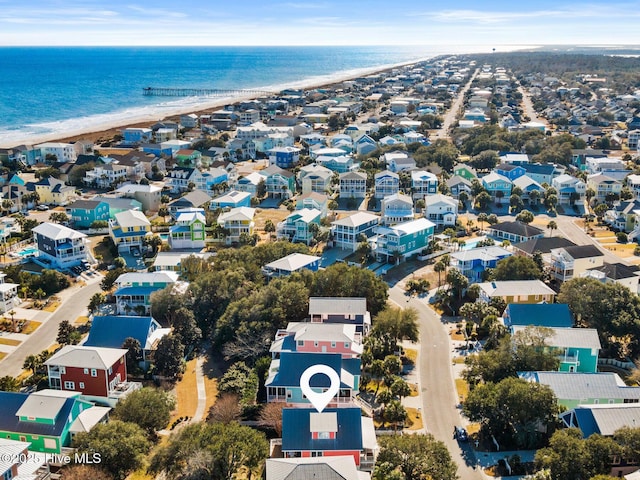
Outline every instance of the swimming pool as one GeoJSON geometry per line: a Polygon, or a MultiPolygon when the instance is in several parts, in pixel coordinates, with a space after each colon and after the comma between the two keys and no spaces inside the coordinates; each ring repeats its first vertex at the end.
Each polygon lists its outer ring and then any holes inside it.
{"type": "Polygon", "coordinates": [[[21,257],[33,256],[38,253],[38,249],[34,247],[28,247],[16,253],[21,257]]]}
{"type": "Polygon", "coordinates": [[[483,236],[469,240],[465,241],[465,243],[464,247],[461,247],[461,250],[469,250],[477,247],[478,243],[479,243],[487,239],[489,237],[483,236]]]}

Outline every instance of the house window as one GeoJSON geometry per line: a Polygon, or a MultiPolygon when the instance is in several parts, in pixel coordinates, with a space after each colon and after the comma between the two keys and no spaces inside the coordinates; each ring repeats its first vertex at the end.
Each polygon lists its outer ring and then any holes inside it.
{"type": "Polygon", "coordinates": [[[331,343],[331,348],[335,348],[334,349],[336,348],[336,343],[337,342],[333,341],[331,343]]]}
{"type": "Polygon", "coordinates": [[[112,367],[109,367],[108,372],[109,375],[113,374],[112,373],[112,367]]]}
{"type": "Polygon", "coordinates": [[[75,390],[75,382],[71,381],[65,381],[64,384],[64,389],[67,390],[75,390]]]}
{"type": "Polygon", "coordinates": [[[304,340],[298,340],[297,342],[297,346],[300,347],[304,346],[304,340]]]}
{"type": "Polygon", "coordinates": [[[320,439],[330,439],[330,432],[317,432],[317,438],[320,439]]]}
{"type": "Polygon", "coordinates": [[[79,382],[79,387],[80,389],[84,389],[85,387],[85,386],[84,382],[79,382]]]}
{"type": "Polygon", "coordinates": [[[88,368],[84,368],[83,374],[84,373],[86,375],[90,374],[89,373],[89,369],[88,368]]]}
{"type": "Polygon", "coordinates": [[[323,452],[319,451],[312,451],[311,453],[311,457],[321,457],[323,456],[323,452]]]}
{"type": "Polygon", "coordinates": [[[60,366],[59,369],[60,374],[66,374],[66,367],[62,366],[60,366]]]}
{"type": "Polygon", "coordinates": [[[23,435],[19,436],[19,441],[24,442],[26,442],[26,436],[21,436],[23,435]]]}
{"type": "Polygon", "coordinates": [[[318,347],[319,344],[318,341],[314,341],[314,346],[317,347],[318,347]]]}
{"type": "Polygon", "coordinates": [[[287,390],[286,393],[286,397],[287,399],[291,399],[292,397],[292,392],[291,390],[287,390]]]}
{"type": "Polygon", "coordinates": [[[45,438],[44,441],[44,448],[47,449],[57,449],[57,442],[55,439],[49,438],[45,438]]]}
{"type": "Polygon", "coordinates": [[[97,370],[95,369],[91,369],[91,376],[93,377],[97,377],[97,370]]]}
{"type": "Polygon", "coordinates": [[[348,349],[350,347],[350,343],[349,342],[345,342],[344,345],[344,347],[348,349]]]}

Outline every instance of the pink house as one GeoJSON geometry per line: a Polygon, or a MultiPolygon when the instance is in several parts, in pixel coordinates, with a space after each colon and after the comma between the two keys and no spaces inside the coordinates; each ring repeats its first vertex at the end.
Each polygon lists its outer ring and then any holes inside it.
{"type": "Polygon", "coordinates": [[[286,329],[278,331],[270,349],[273,358],[279,358],[280,353],[284,351],[291,352],[322,353],[339,353],[344,358],[359,358],[363,351],[362,334],[356,331],[356,325],[350,324],[333,324],[302,322],[293,322],[288,324],[286,329]]]}

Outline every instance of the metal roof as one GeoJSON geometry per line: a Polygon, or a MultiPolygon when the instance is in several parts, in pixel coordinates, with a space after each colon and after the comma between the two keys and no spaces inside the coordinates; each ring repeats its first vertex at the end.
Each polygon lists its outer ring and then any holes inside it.
{"type": "Polygon", "coordinates": [[[104,370],[108,369],[126,355],[127,349],[95,347],[88,347],[76,345],[67,345],[51,356],[44,364],[69,367],[84,368],[92,368],[104,370]]]}
{"type": "Polygon", "coordinates": [[[325,457],[285,458],[279,458],[267,459],[266,466],[266,480],[363,480],[363,478],[370,478],[368,473],[358,471],[353,456],[331,456],[325,457]]]}
{"type": "Polygon", "coordinates": [[[506,310],[505,321],[508,317],[508,325],[520,325],[524,326],[531,325],[547,327],[572,327],[574,323],[573,317],[567,304],[555,304],[541,303],[539,304],[509,304],[506,310]]]}
{"type": "Polygon", "coordinates": [[[151,317],[135,316],[95,316],[92,321],[88,337],[83,345],[88,346],[112,348],[121,348],[126,338],[131,337],[139,341],[142,348],[147,350],[151,348],[149,341],[150,336],[153,331],[160,328],[160,324],[151,317]]]}
{"type": "Polygon", "coordinates": [[[360,408],[325,409],[323,413],[335,412],[337,417],[337,428],[336,439],[313,439],[310,430],[310,419],[314,409],[300,408],[285,408],[282,412],[282,429],[283,433],[282,446],[282,451],[361,451],[363,447],[361,413],[360,408]]]}
{"type": "Polygon", "coordinates": [[[309,315],[324,314],[331,315],[342,314],[349,315],[358,314],[363,315],[367,312],[366,298],[362,297],[309,297],[309,315]]]}
{"type": "Polygon", "coordinates": [[[276,270],[288,271],[292,272],[305,267],[320,260],[320,257],[298,253],[293,253],[265,265],[266,268],[276,270]]]}
{"type": "Polygon", "coordinates": [[[606,372],[596,373],[566,372],[527,372],[519,373],[519,377],[550,387],[558,399],[565,400],[610,399],[640,399],[640,387],[632,387],[626,386],[621,378],[615,373],[606,372]]]}
{"type": "MultiPolygon", "coordinates": [[[[598,334],[597,329],[581,328],[566,328],[550,327],[553,331],[553,335],[546,339],[547,345],[560,348],[576,348],[601,349],[601,345],[598,334]]],[[[526,326],[513,326],[514,334],[527,328],[526,326]]]]}
{"type": "Polygon", "coordinates": [[[35,233],[41,235],[47,238],[55,240],[74,239],[85,238],[86,235],[77,231],[59,224],[44,222],[31,230],[35,233]]]}

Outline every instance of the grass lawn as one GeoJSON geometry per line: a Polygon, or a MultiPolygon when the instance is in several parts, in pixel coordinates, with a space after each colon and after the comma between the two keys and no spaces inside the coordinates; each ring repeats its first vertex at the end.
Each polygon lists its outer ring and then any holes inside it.
{"type": "Polygon", "coordinates": [[[82,325],[86,324],[89,320],[89,317],[85,316],[80,316],[75,320],[74,324],[77,325],[82,325]]]}
{"type": "Polygon", "coordinates": [[[263,230],[267,219],[270,219],[274,225],[282,221],[291,213],[285,208],[281,208],[277,209],[259,209],[256,213],[254,221],[255,223],[255,229],[261,231],[263,230]]]}
{"type": "Polygon", "coordinates": [[[101,241],[106,237],[102,236],[98,236],[94,237],[89,237],[90,243],[94,256],[99,254],[102,258],[102,262],[107,265],[112,264],[114,259],[109,249],[101,241]]]}
{"type": "Polygon", "coordinates": [[[55,312],[56,309],[60,306],[60,302],[58,301],[52,301],[51,303],[44,308],[43,309],[44,311],[51,312],[55,312]]]}
{"type": "Polygon", "coordinates": [[[409,384],[409,385],[411,389],[410,397],[415,397],[419,395],[418,389],[418,385],[416,384],[409,384]]]}
{"type": "Polygon", "coordinates": [[[452,340],[463,341],[467,340],[466,339],[462,329],[461,329],[458,334],[458,330],[454,328],[453,330],[452,328],[450,335],[452,340]]]}
{"type": "Polygon", "coordinates": [[[17,346],[21,344],[22,342],[18,340],[4,338],[0,338],[0,344],[12,346],[17,346]]]}
{"type": "Polygon", "coordinates": [[[406,422],[409,426],[408,430],[419,430],[423,428],[423,423],[421,414],[416,408],[408,407],[406,409],[408,415],[407,422],[406,422]]]}
{"type": "Polygon", "coordinates": [[[217,386],[218,380],[217,378],[210,378],[206,375],[204,376],[206,396],[205,413],[205,419],[208,414],[209,410],[214,404],[217,400],[218,390],[217,386]]]}
{"type": "Polygon", "coordinates": [[[143,467],[138,470],[137,470],[130,474],[127,478],[127,480],[153,480],[155,477],[155,475],[150,474],[147,472],[145,467],[143,467]]]}
{"type": "Polygon", "coordinates": [[[186,416],[191,417],[195,414],[198,402],[196,376],[195,371],[197,359],[194,359],[187,362],[185,372],[181,380],[176,385],[174,390],[176,397],[176,408],[172,414],[169,424],[172,424],[177,418],[186,416]]]}
{"type": "Polygon", "coordinates": [[[456,378],[455,381],[456,388],[458,395],[459,400],[462,402],[465,400],[469,392],[469,388],[467,383],[464,379],[460,378],[456,378]]]}
{"type": "Polygon", "coordinates": [[[31,320],[27,322],[21,333],[26,334],[30,334],[34,332],[41,324],[41,322],[31,320]]]}
{"type": "Polygon", "coordinates": [[[613,253],[617,256],[623,258],[634,257],[634,251],[637,244],[613,244],[603,243],[602,246],[613,253]]]}
{"type": "Polygon", "coordinates": [[[7,354],[3,352],[0,352],[0,360],[2,360],[7,354]]]}
{"type": "Polygon", "coordinates": [[[453,363],[456,364],[464,364],[465,362],[466,357],[462,356],[457,356],[453,358],[453,363]]]}
{"type": "Polygon", "coordinates": [[[414,365],[416,364],[418,355],[418,351],[416,349],[406,348],[404,350],[404,356],[410,360],[414,365]]]}

